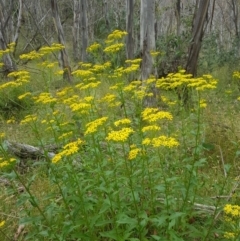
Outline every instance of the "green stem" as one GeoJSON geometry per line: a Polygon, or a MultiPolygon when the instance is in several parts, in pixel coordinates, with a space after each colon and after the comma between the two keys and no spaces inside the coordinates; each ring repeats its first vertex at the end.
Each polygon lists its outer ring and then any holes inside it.
{"type": "Polygon", "coordinates": [[[26,191],[29,195],[34,207],[36,207],[39,212],[44,219],[47,223],[47,225],[50,229],[56,239],[60,241],[59,237],[56,234],[53,229],[51,225],[52,225],[48,220],[46,216],[40,207],[35,200],[34,196],[32,195],[30,190],[29,189],[25,184],[22,179],[19,175],[17,171],[14,168],[14,172],[18,179],[25,189],[26,191]]]}

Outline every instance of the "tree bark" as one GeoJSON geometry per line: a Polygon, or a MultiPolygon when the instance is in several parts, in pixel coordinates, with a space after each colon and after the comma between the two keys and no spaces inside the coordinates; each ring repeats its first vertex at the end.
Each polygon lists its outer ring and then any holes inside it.
{"type": "Polygon", "coordinates": [[[126,0],[126,30],[128,34],[126,37],[126,55],[127,59],[133,59],[134,55],[134,43],[133,32],[134,20],[133,16],[134,10],[134,0],[126,0]]]}
{"type": "MultiPolygon", "coordinates": [[[[12,34],[10,30],[10,33],[7,33],[10,16],[7,16],[3,14],[5,13],[9,14],[5,11],[6,6],[4,2],[1,2],[0,5],[0,49],[5,50],[7,49],[7,44],[9,43],[10,39],[8,38],[8,34],[12,34]]],[[[3,70],[2,70],[5,76],[6,75],[11,72],[15,71],[17,69],[16,65],[12,59],[9,53],[5,53],[3,56],[3,64],[4,62],[3,70]]],[[[12,10],[12,0],[10,3],[10,10],[12,10]]]]}
{"type": "MultiPolygon", "coordinates": [[[[59,43],[65,46],[65,42],[64,33],[61,22],[58,9],[57,1],[55,0],[51,0],[51,6],[53,19],[55,26],[57,32],[58,38],[59,43]]],[[[67,53],[65,48],[60,51],[60,53],[61,59],[63,71],[64,71],[63,75],[63,79],[64,79],[71,83],[72,82],[71,73],[71,68],[69,62],[67,53]]]]}
{"type": "Polygon", "coordinates": [[[196,9],[193,21],[192,34],[192,40],[189,48],[187,64],[186,63],[186,68],[187,72],[193,74],[191,75],[196,76],[197,69],[197,65],[199,54],[201,47],[202,39],[204,35],[204,28],[207,21],[207,16],[210,0],[200,0],[202,1],[198,1],[198,6],[196,6],[196,9]]]}
{"type": "Polygon", "coordinates": [[[80,1],[78,0],[74,0],[73,18],[73,58],[75,62],[79,61],[80,57],[79,50],[79,39],[80,21],[80,10],[81,12],[80,5],[80,1]]]}
{"type": "Polygon", "coordinates": [[[13,40],[13,41],[15,44],[14,53],[17,46],[19,35],[22,23],[23,6],[23,4],[22,0],[19,0],[18,14],[18,18],[16,27],[15,34],[13,40]]]}
{"type": "Polygon", "coordinates": [[[140,24],[140,48],[142,55],[141,75],[141,79],[143,80],[147,79],[152,72],[153,70],[153,59],[150,52],[155,50],[155,30],[154,26],[155,16],[155,0],[141,0],[140,24]]]}
{"type": "Polygon", "coordinates": [[[84,63],[87,59],[87,54],[86,50],[88,46],[88,27],[87,10],[87,4],[86,0],[81,0],[81,34],[82,38],[81,53],[81,59],[84,63]]]}

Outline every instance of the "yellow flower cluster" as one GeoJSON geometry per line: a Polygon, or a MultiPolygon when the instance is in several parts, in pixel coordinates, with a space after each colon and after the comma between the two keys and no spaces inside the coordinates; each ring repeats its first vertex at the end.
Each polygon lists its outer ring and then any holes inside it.
{"type": "Polygon", "coordinates": [[[11,88],[16,88],[25,84],[29,82],[30,76],[28,71],[18,70],[20,71],[15,71],[8,74],[8,77],[13,78],[14,78],[14,81],[9,81],[0,85],[0,90],[3,90],[11,88]]]}
{"type": "Polygon", "coordinates": [[[134,133],[134,130],[131,128],[122,128],[121,130],[115,131],[110,131],[107,136],[106,139],[108,141],[120,142],[124,142],[129,138],[130,134],[134,133]]]}
{"type": "Polygon", "coordinates": [[[132,149],[129,151],[128,158],[128,160],[132,160],[135,159],[141,150],[140,148],[136,148],[136,147],[132,149]]]}
{"type": "Polygon", "coordinates": [[[64,146],[62,151],[54,156],[52,160],[52,163],[56,163],[60,161],[61,159],[65,157],[70,156],[78,152],[80,148],[80,147],[84,142],[80,139],[76,140],[78,141],[71,142],[67,144],[64,146]]]}
{"type": "Polygon", "coordinates": [[[115,30],[110,34],[108,35],[107,40],[115,40],[122,39],[122,38],[128,34],[126,33],[128,32],[119,30],[115,30]]]}
{"type": "Polygon", "coordinates": [[[0,158],[0,168],[7,167],[8,166],[12,163],[16,161],[16,159],[15,158],[11,158],[8,160],[3,160],[3,158],[0,158]]]}
{"type": "Polygon", "coordinates": [[[72,75],[76,75],[75,76],[84,78],[89,77],[93,75],[93,72],[89,70],[84,70],[80,69],[82,70],[77,70],[72,72],[72,75]]]}
{"type": "Polygon", "coordinates": [[[125,118],[114,122],[114,124],[117,128],[119,125],[130,124],[131,124],[131,120],[127,118],[125,118]]]}
{"type": "Polygon", "coordinates": [[[44,55],[43,53],[39,53],[34,50],[35,51],[32,51],[26,54],[22,54],[18,57],[23,60],[25,59],[28,60],[38,59],[44,56],[44,55]]]}
{"type": "Polygon", "coordinates": [[[89,53],[94,52],[100,49],[101,47],[102,46],[98,43],[95,42],[87,48],[87,52],[91,52],[89,53]]]}
{"type": "Polygon", "coordinates": [[[142,142],[143,145],[150,146],[150,145],[156,148],[159,147],[163,146],[166,147],[170,148],[179,146],[179,142],[174,138],[170,137],[168,137],[161,135],[163,136],[160,136],[155,138],[149,139],[151,138],[145,138],[142,142]]]}
{"type": "Polygon", "coordinates": [[[142,61],[142,59],[129,59],[125,61],[125,63],[136,64],[140,64],[142,61]]]}
{"type": "Polygon", "coordinates": [[[233,78],[235,78],[240,79],[240,72],[239,71],[235,71],[233,74],[233,78]]]}
{"type": "Polygon", "coordinates": [[[146,108],[142,111],[141,116],[142,114],[142,119],[149,122],[150,123],[155,122],[159,120],[164,119],[172,120],[173,118],[173,117],[169,112],[163,111],[159,111],[159,109],[157,108],[146,108]]]}
{"type": "Polygon", "coordinates": [[[46,92],[41,93],[38,97],[34,97],[36,103],[40,103],[45,104],[54,103],[58,100],[56,98],[52,97],[50,93],[46,92]]]}
{"type": "Polygon", "coordinates": [[[240,218],[240,206],[236,205],[226,204],[228,205],[225,205],[224,209],[224,213],[227,215],[231,216],[235,218],[240,218]]]}
{"type": "Polygon", "coordinates": [[[115,53],[121,50],[124,46],[124,44],[122,43],[115,43],[117,44],[113,44],[105,48],[103,51],[107,53],[115,53]]]}
{"type": "Polygon", "coordinates": [[[150,55],[153,57],[155,57],[159,55],[160,53],[161,52],[154,51],[150,51],[150,55]]]}
{"type": "Polygon", "coordinates": [[[41,48],[40,48],[39,52],[44,55],[50,53],[57,51],[59,51],[65,48],[65,46],[61,44],[57,43],[54,43],[50,46],[45,46],[41,48]]]}
{"type": "Polygon", "coordinates": [[[148,125],[150,126],[146,126],[142,128],[142,132],[145,133],[143,132],[155,131],[159,131],[161,128],[159,126],[155,125],[148,125]]]}
{"type": "Polygon", "coordinates": [[[206,89],[215,89],[217,84],[217,80],[216,80],[210,75],[205,75],[201,76],[203,77],[193,78],[191,74],[187,74],[185,72],[187,71],[183,70],[181,70],[177,73],[172,73],[168,74],[166,78],[162,78],[157,80],[156,85],[156,87],[168,90],[170,89],[174,89],[176,88],[184,85],[190,88],[193,88],[199,91],[202,91],[206,89]]]}
{"type": "Polygon", "coordinates": [[[165,103],[170,106],[174,105],[178,102],[174,101],[168,100],[170,99],[165,96],[161,96],[161,100],[165,103]]]}
{"type": "Polygon", "coordinates": [[[4,226],[5,225],[5,221],[1,221],[0,224],[0,228],[4,226]]]}
{"type": "Polygon", "coordinates": [[[99,118],[93,121],[86,124],[86,128],[87,128],[84,134],[85,135],[91,134],[96,132],[99,129],[97,128],[105,124],[108,118],[109,117],[101,117],[103,118],[99,118]]]}
{"type": "Polygon", "coordinates": [[[45,61],[39,64],[39,65],[50,69],[51,68],[56,67],[54,66],[58,65],[58,62],[53,62],[45,61]]]}
{"type": "Polygon", "coordinates": [[[235,233],[231,232],[225,232],[224,234],[224,238],[229,239],[234,239],[236,235],[235,233]]]}
{"type": "Polygon", "coordinates": [[[37,120],[37,115],[33,114],[34,115],[29,115],[25,116],[25,117],[20,123],[21,125],[26,124],[33,122],[37,120]]]}
{"type": "Polygon", "coordinates": [[[12,124],[16,122],[16,119],[13,117],[9,119],[5,122],[8,124],[12,124]]]}
{"type": "Polygon", "coordinates": [[[205,99],[201,99],[199,104],[200,108],[206,108],[207,104],[205,99]]]}
{"type": "Polygon", "coordinates": [[[26,92],[26,93],[19,96],[18,97],[19,100],[21,100],[28,96],[31,96],[31,93],[30,92],[26,92]]]}
{"type": "Polygon", "coordinates": [[[64,133],[58,137],[59,140],[63,140],[67,138],[68,138],[73,135],[73,131],[69,131],[71,132],[64,133]]]}

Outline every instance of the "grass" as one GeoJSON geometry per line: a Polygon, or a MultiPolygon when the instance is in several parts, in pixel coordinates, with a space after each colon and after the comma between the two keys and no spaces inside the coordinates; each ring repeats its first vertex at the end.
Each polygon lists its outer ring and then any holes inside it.
{"type": "MultiPolygon", "coordinates": [[[[9,93],[8,97],[0,100],[3,104],[14,97],[15,99],[27,92],[31,93],[21,99],[22,108],[15,112],[9,112],[1,117],[0,138],[1,143],[0,176],[8,183],[1,182],[0,205],[0,240],[11,240],[16,234],[19,240],[214,240],[238,240],[239,236],[239,169],[237,164],[239,159],[238,93],[234,82],[227,83],[229,92],[222,93],[225,77],[233,74],[219,71],[220,76],[203,76],[195,79],[186,75],[183,71],[159,80],[152,77],[142,83],[137,81],[128,82],[128,74],[139,76],[139,60],[119,68],[119,49],[104,52],[104,46],[92,45],[103,49],[104,59],[108,59],[111,65],[107,64],[97,54],[97,49],[89,48],[90,54],[99,61],[88,65],[81,63],[79,69],[73,72],[74,84],[70,86],[62,81],[57,73],[58,67],[47,68],[39,66],[42,60],[38,59],[29,66],[38,70],[31,74],[29,81],[17,87],[13,85],[5,88],[4,83],[0,86],[0,90],[9,93]],[[15,162],[10,161],[12,157],[6,150],[4,139],[43,147],[49,144],[60,146],[52,160],[47,155],[36,161],[30,159],[24,167],[20,164],[27,161],[16,158],[15,162]],[[184,108],[175,91],[177,89],[179,94],[185,86],[191,91],[193,103],[190,110],[184,108]],[[148,107],[144,106],[151,94],[152,86],[158,86],[157,106],[148,107]],[[18,233],[19,226],[24,224],[24,230],[18,233]],[[220,87],[216,88],[216,78],[220,87]]],[[[124,33],[118,32],[115,37],[113,32],[109,38],[114,43],[121,43],[124,33]]],[[[51,62],[50,55],[42,57],[51,62]]],[[[23,81],[20,74],[17,81],[23,81]]]]}

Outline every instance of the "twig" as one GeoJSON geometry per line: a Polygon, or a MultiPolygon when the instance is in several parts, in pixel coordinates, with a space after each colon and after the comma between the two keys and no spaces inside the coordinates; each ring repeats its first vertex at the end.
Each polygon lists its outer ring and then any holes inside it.
{"type": "Polygon", "coordinates": [[[223,168],[225,179],[227,177],[227,173],[225,169],[225,165],[223,156],[221,147],[219,146],[218,145],[219,148],[221,160],[223,168]]]}

